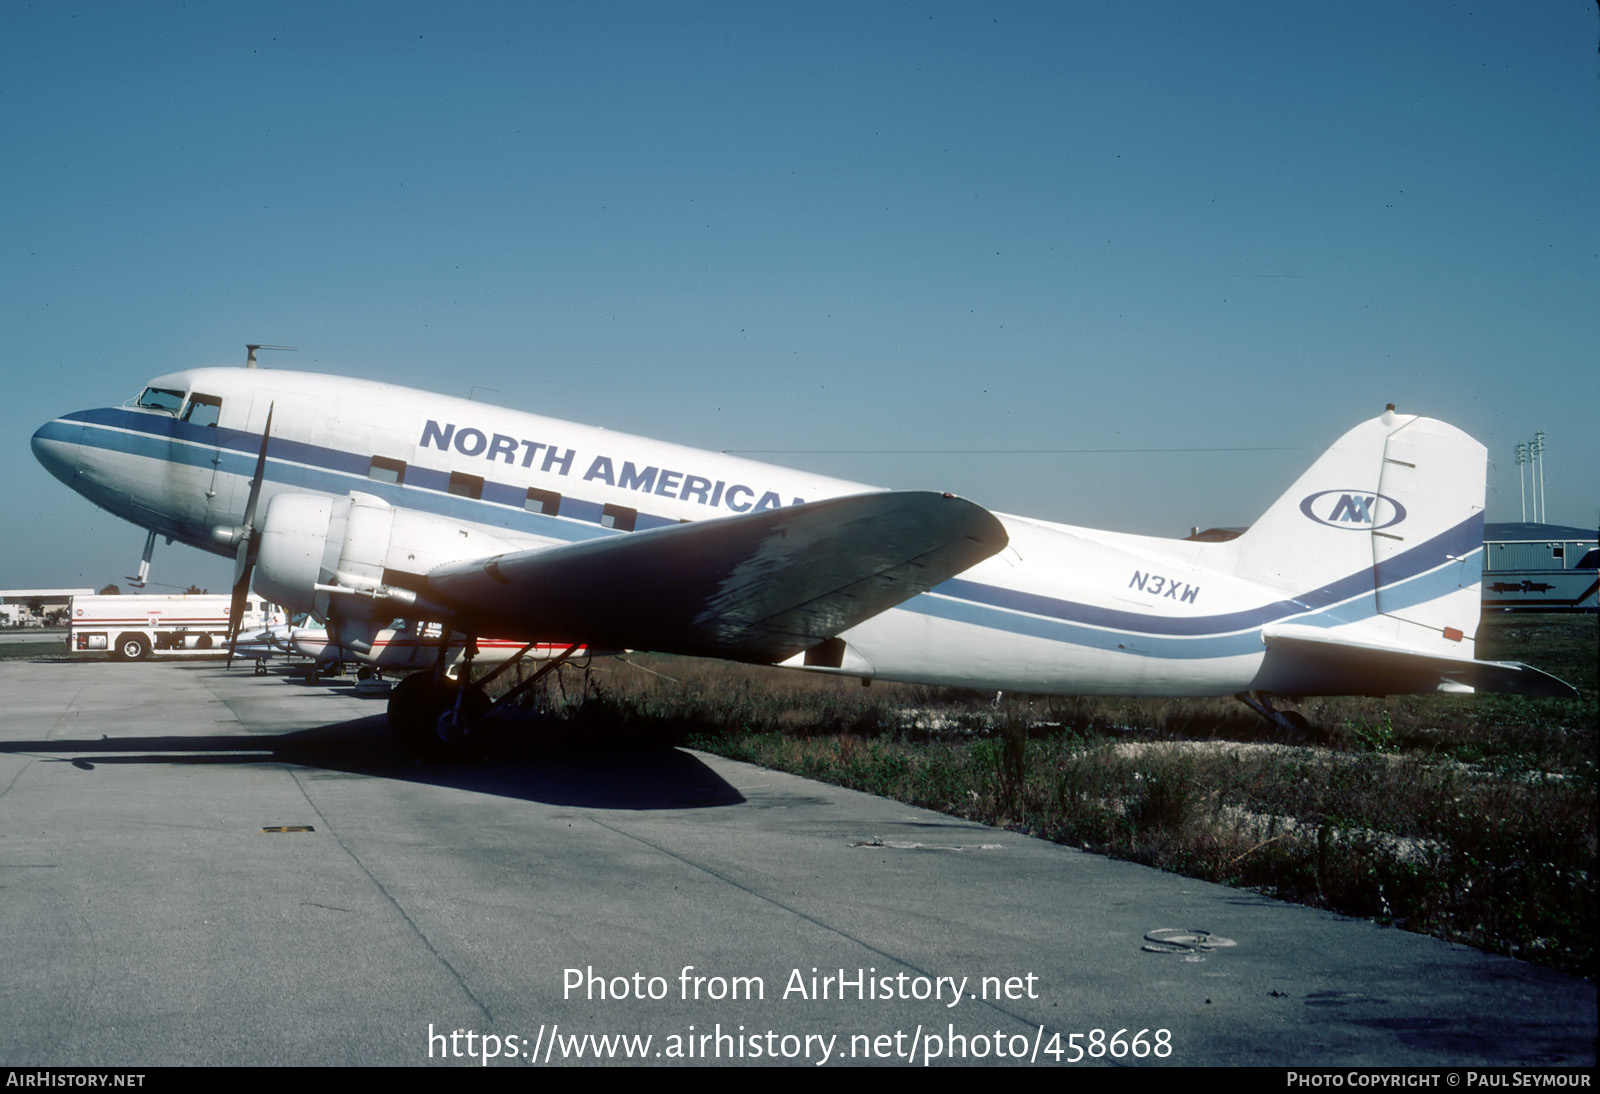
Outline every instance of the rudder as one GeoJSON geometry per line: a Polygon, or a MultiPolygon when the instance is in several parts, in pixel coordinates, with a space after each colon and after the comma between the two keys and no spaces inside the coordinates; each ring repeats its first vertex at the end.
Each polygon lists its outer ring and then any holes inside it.
{"type": "Polygon", "coordinates": [[[1236,575],[1281,589],[1313,608],[1339,602],[1350,606],[1323,624],[1404,649],[1470,659],[1481,610],[1482,531],[1487,449],[1459,429],[1433,419],[1397,414],[1392,409],[1355,427],[1333,444],[1235,543],[1236,575]]]}

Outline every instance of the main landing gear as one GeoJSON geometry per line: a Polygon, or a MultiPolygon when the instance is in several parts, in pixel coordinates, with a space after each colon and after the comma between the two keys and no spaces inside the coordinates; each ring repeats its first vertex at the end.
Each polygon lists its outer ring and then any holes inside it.
{"type": "Polygon", "coordinates": [[[468,751],[468,739],[489,710],[491,703],[480,686],[468,684],[425,670],[407,677],[392,687],[388,703],[388,717],[391,730],[408,747],[426,759],[455,759],[468,751]]]}
{"type": "Polygon", "coordinates": [[[449,678],[444,671],[449,639],[448,631],[441,636],[440,654],[434,668],[413,674],[393,686],[387,706],[391,731],[422,758],[430,760],[465,759],[481,749],[483,723],[495,712],[516,699],[573,656],[582,646],[575,644],[493,702],[485,690],[492,681],[518,663],[536,645],[532,642],[477,683],[471,683],[471,663],[477,652],[475,638],[467,642],[457,679],[449,678]]]}

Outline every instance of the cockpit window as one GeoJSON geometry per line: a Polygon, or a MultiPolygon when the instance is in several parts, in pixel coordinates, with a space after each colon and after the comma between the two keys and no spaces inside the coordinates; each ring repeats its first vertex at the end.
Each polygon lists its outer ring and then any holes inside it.
{"type": "Polygon", "coordinates": [[[196,426],[215,426],[219,420],[221,401],[219,397],[196,393],[191,398],[188,409],[184,415],[184,420],[196,426]]]}
{"type": "Polygon", "coordinates": [[[184,392],[153,387],[148,387],[142,394],[135,405],[142,408],[159,410],[174,414],[178,411],[184,401],[184,392]]]}

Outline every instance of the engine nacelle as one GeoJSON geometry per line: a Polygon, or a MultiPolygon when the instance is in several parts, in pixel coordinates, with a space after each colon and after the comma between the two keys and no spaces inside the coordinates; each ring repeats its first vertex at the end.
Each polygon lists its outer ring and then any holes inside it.
{"type": "Polygon", "coordinates": [[[286,493],[276,495],[269,500],[258,534],[260,538],[253,584],[259,593],[294,612],[315,611],[315,585],[332,576],[333,566],[324,567],[324,556],[328,553],[330,525],[335,499],[327,496],[286,493]]]}
{"type": "Polygon", "coordinates": [[[375,495],[353,492],[344,498],[296,493],[277,494],[269,500],[261,525],[254,584],[262,595],[295,611],[308,611],[329,623],[331,639],[358,653],[368,653],[377,630],[396,616],[440,618],[447,613],[421,602],[415,593],[385,582],[386,570],[420,575],[445,562],[485,556],[515,548],[513,544],[477,530],[411,510],[397,509],[375,495]]]}

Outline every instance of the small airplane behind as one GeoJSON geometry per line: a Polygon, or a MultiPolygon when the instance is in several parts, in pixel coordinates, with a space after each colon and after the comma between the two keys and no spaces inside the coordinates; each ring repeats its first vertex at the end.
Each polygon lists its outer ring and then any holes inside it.
{"type": "MultiPolygon", "coordinates": [[[[263,596],[324,621],[330,641],[346,654],[373,657],[392,618],[435,624],[462,638],[467,671],[484,634],[564,650],[540,674],[585,647],[681,653],[861,677],[1030,693],[1142,696],[1237,696],[1271,719],[1275,697],[1487,691],[1573,695],[1565,683],[1520,663],[1477,660],[1473,646],[1479,623],[1486,450],[1445,422],[1387,410],[1343,435],[1240,537],[1222,542],[1170,541],[999,514],[947,493],[892,491],[387,384],[293,372],[213,367],[155,377],[132,404],[70,413],[41,426],[31,441],[39,462],[84,497],[147,530],[144,572],[157,534],[235,558],[235,602],[241,605],[253,579],[263,596]]],[[[453,687],[436,653],[433,671],[411,675],[391,692],[390,721],[407,739],[432,746],[462,742],[490,705],[477,686],[453,687]]]]}
{"type": "Polygon", "coordinates": [[[230,646],[230,663],[234,658],[254,661],[256,675],[263,675],[267,672],[266,664],[269,660],[282,657],[292,657],[296,654],[290,638],[295,628],[291,623],[279,623],[251,631],[240,631],[232,640],[230,646]]]}
{"type": "MultiPolygon", "coordinates": [[[[303,658],[307,663],[309,680],[320,674],[338,673],[347,662],[359,665],[358,673],[363,679],[386,672],[401,673],[433,669],[440,661],[439,647],[445,631],[439,624],[397,619],[376,633],[370,649],[360,652],[342,649],[330,638],[326,627],[313,621],[272,625],[253,632],[239,634],[232,645],[233,657],[255,661],[257,675],[265,674],[265,662],[276,657],[303,658]]],[[[497,666],[521,654],[532,662],[547,661],[564,653],[566,647],[544,644],[525,651],[526,643],[507,639],[477,638],[473,662],[479,668],[497,666]]],[[[469,636],[454,631],[449,636],[443,660],[444,672],[453,679],[465,658],[469,636]]],[[[574,654],[581,657],[587,652],[581,649],[574,654]]]]}
{"type": "MultiPolygon", "coordinates": [[[[342,649],[329,635],[326,627],[312,624],[294,628],[288,639],[292,651],[321,665],[333,666],[349,660],[378,671],[402,673],[433,668],[439,660],[439,646],[445,630],[440,624],[397,619],[391,625],[377,630],[369,650],[357,652],[342,649]]],[[[521,654],[533,662],[546,661],[563,654],[565,646],[534,643],[530,649],[527,643],[515,640],[479,637],[474,639],[460,632],[450,632],[444,656],[444,671],[454,677],[456,668],[466,661],[466,651],[469,641],[476,645],[472,663],[480,668],[499,665],[521,654]]],[[[587,652],[580,648],[574,656],[582,656],[587,652]]]]}

